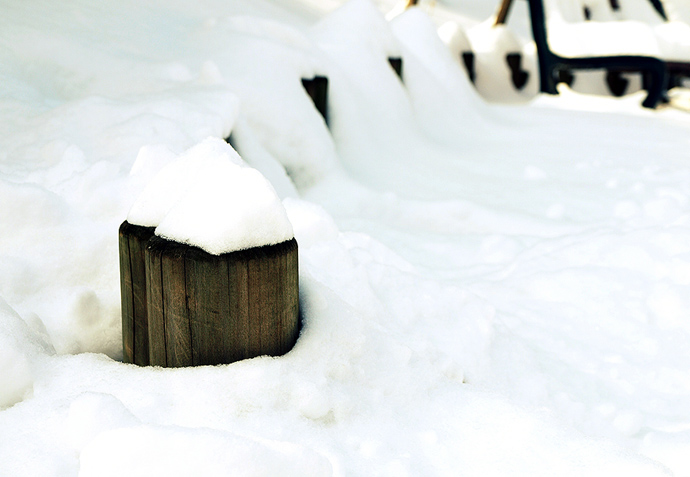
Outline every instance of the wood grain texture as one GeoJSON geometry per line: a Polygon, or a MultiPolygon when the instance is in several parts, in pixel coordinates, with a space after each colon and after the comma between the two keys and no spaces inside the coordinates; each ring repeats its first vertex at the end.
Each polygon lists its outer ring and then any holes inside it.
{"type": "Polygon", "coordinates": [[[281,338],[281,354],[285,354],[293,348],[297,340],[300,329],[299,317],[300,313],[299,306],[299,272],[298,249],[297,241],[293,241],[286,243],[287,250],[283,255],[284,268],[282,270],[283,275],[282,280],[284,292],[281,319],[281,323],[283,334],[281,338]]]}
{"type": "Polygon", "coordinates": [[[123,341],[123,361],[140,365],[149,365],[148,348],[148,328],[147,291],[144,250],[149,239],[153,236],[154,228],[132,225],[126,221],[120,226],[119,235],[120,269],[123,341]]]}
{"type": "Polygon", "coordinates": [[[261,304],[260,328],[261,332],[261,353],[265,355],[282,355],[282,329],[281,316],[283,309],[283,287],[281,269],[282,255],[277,253],[275,247],[266,248],[266,254],[262,261],[260,281],[257,285],[262,291],[263,300],[261,304]]]}
{"type": "Polygon", "coordinates": [[[129,238],[129,246],[131,267],[134,314],[134,363],[143,366],[149,364],[148,338],[147,299],[146,288],[145,260],[144,251],[148,237],[144,238],[137,235],[131,235],[129,238]]]}
{"type": "Polygon", "coordinates": [[[154,237],[148,243],[146,250],[146,273],[148,284],[149,343],[151,364],[170,367],[223,364],[264,355],[278,356],[284,354],[294,346],[299,330],[299,304],[298,251],[295,239],[279,244],[215,256],[197,248],[154,237]]]}
{"type": "Polygon", "coordinates": [[[232,323],[230,309],[230,296],[228,292],[228,266],[227,261],[198,249],[190,248],[186,255],[186,281],[193,361],[194,365],[209,365],[227,362],[232,358],[232,349],[234,345],[232,323]]]}
{"type": "Polygon", "coordinates": [[[123,355],[123,363],[134,363],[134,323],[132,283],[129,247],[129,241],[127,231],[128,222],[124,222],[120,227],[119,232],[119,250],[120,272],[121,305],[122,327],[123,355]]]}
{"type": "Polygon", "coordinates": [[[249,357],[265,355],[278,356],[286,353],[293,347],[296,341],[299,327],[299,295],[297,257],[297,243],[295,239],[275,245],[247,250],[241,260],[247,263],[248,310],[250,327],[250,336],[249,357]]]}
{"type": "Polygon", "coordinates": [[[312,100],[317,110],[323,118],[327,126],[329,125],[328,102],[328,93],[329,81],[327,77],[321,76],[316,76],[310,79],[304,78],[301,80],[305,90],[312,100]]]}
{"type": "Polygon", "coordinates": [[[241,258],[245,255],[241,252],[237,252],[233,257],[227,257],[228,273],[228,291],[230,307],[229,313],[232,318],[232,327],[234,346],[232,357],[232,361],[244,359],[251,357],[250,345],[251,335],[251,326],[249,310],[248,268],[246,259],[241,258]]]}
{"type": "Polygon", "coordinates": [[[154,236],[148,243],[145,254],[146,258],[147,292],[148,301],[147,312],[148,310],[149,355],[150,365],[155,366],[167,367],[167,355],[165,321],[165,315],[163,295],[163,284],[161,258],[165,245],[165,241],[154,236]]]}
{"type": "Polygon", "coordinates": [[[246,257],[247,272],[248,305],[249,325],[248,358],[257,357],[263,354],[262,338],[263,300],[266,298],[262,284],[263,262],[263,257],[262,248],[252,249],[252,254],[246,257]]]}
{"type": "Polygon", "coordinates": [[[194,365],[191,338],[191,333],[187,300],[186,277],[186,265],[185,256],[189,247],[171,242],[167,242],[164,252],[161,256],[161,268],[163,288],[163,302],[165,322],[167,361],[168,367],[177,367],[190,366],[194,365]]]}

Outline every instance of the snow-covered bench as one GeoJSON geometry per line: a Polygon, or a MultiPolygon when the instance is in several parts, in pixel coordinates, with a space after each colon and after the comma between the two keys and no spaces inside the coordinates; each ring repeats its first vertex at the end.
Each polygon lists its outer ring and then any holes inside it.
{"type": "Polygon", "coordinates": [[[666,62],[670,77],[668,86],[672,87],[681,84],[683,78],[690,76],[690,25],[682,21],[670,0],[663,3],[659,0],[596,0],[596,4],[601,3],[597,10],[592,12],[592,20],[596,22],[608,22],[613,21],[626,27],[626,41],[634,37],[650,42],[649,46],[650,52],[666,62]]]}
{"type": "Polygon", "coordinates": [[[675,56],[668,56],[663,53],[678,55],[678,67],[684,63],[680,55],[682,51],[675,39],[682,24],[666,21],[649,3],[647,11],[641,4],[650,0],[528,0],[534,39],[537,46],[540,69],[540,90],[545,93],[557,94],[556,85],[559,81],[558,74],[572,70],[593,70],[600,69],[622,72],[641,72],[643,76],[643,86],[648,94],[642,105],[653,109],[662,99],[668,84],[667,60],[671,74],[676,74],[672,68],[675,56]],[[651,18],[650,13],[659,18],[656,26],[648,23],[651,18]],[[672,51],[676,47],[681,51],[672,51]]]}

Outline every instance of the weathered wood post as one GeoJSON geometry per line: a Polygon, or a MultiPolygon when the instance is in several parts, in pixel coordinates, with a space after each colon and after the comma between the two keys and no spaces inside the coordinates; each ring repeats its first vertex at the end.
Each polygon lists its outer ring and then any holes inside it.
{"type": "Polygon", "coordinates": [[[476,81],[475,56],[472,51],[465,51],[461,53],[461,57],[469,78],[474,85],[476,81]]]}
{"type": "Polygon", "coordinates": [[[264,355],[280,356],[289,351],[297,340],[299,323],[298,248],[294,239],[274,245],[264,246],[218,255],[212,255],[199,248],[155,237],[149,243],[146,249],[146,269],[149,287],[149,336],[151,365],[172,367],[221,364],[264,355]]]}
{"type": "Polygon", "coordinates": [[[286,211],[271,185],[258,171],[246,166],[231,146],[221,139],[210,138],[186,152],[179,159],[162,170],[139,197],[119,231],[123,333],[123,360],[130,363],[173,367],[224,364],[261,355],[283,355],[295,345],[299,331],[299,288],[298,249],[286,211]]]}
{"type": "Polygon", "coordinates": [[[328,108],[328,78],[326,77],[317,75],[312,78],[303,78],[301,81],[304,88],[307,93],[312,100],[316,108],[319,112],[327,125],[329,125],[328,108]]]}
{"type": "MultiPolygon", "coordinates": [[[[511,80],[514,86],[518,90],[522,90],[526,85],[530,74],[522,68],[522,53],[518,51],[514,52],[511,52],[506,55],[506,62],[511,72],[511,80]]],[[[513,0],[502,0],[495,18],[493,27],[499,27],[506,24],[513,0]]]]}
{"type": "Polygon", "coordinates": [[[148,330],[145,260],[145,248],[148,241],[154,234],[154,228],[134,225],[126,221],[120,226],[119,233],[120,277],[121,289],[122,322],[123,344],[123,362],[144,365],[149,364],[148,330]]]}
{"type": "Polygon", "coordinates": [[[390,65],[396,73],[396,74],[402,82],[403,78],[403,63],[402,58],[398,57],[390,57],[389,56],[388,61],[390,65]]]}

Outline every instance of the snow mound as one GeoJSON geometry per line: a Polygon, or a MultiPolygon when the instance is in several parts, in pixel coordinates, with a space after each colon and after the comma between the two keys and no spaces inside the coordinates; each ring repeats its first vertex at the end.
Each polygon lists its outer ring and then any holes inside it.
{"type": "Polygon", "coordinates": [[[260,172],[247,166],[234,149],[224,140],[217,138],[209,138],[187,151],[174,162],[163,168],[148,185],[130,210],[127,220],[134,225],[157,227],[156,234],[167,239],[199,247],[214,255],[266,245],[272,245],[294,238],[292,228],[278,195],[270,183],[260,172]]]}
{"type": "Polygon", "coordinates": [[[27,325],[1,297],[0,300],[0,410],[14,405],[32,394],[34,379],[34,363],[40,354],[51,351],[51,347],[42,342],[32,333],[27,325]]]}
{"type": "MultiPolygon", "coordinates": [[[[389,56],[397,56],[400,52],[397,42],[391,33],[385,18],[371,0],[351,0],[326,17],[313,28],[313,33],[320,42],[327,47],[332,44],[334,46],[342,42],[347,43],[366,41],[374,53],[383,52],[389,56]]],[[[358,59],[353,55],[352,60],[358,59]]]]}
{"type": "Polygon", "coordinates": [[[126,408],[122,402],[112,395],[90,392],[86,392],[77,397],[70,406],[67,425],[67,430],[71,443],[75,449],[80,451],[90,442],[102,433],[119,428],[135,426],[140,424],[138,419],[126,408]]]}
{"type": "Polygon", "coordinates": [[[229,433],[206,429],[192,429],[177,427],[142,427],[115,430],[103,433],[82,451],[80,458],[80,477],[135,476],[164,475],[172,477],[193,475],[220,476],[230,475],[237,476],[328,476],[333,474],[330,462],[326,458],[307,448],[287,442],[258,442],[229,433]]]}
{"type": "Polygon", "coordinates": [[[199,247],[208,252],[215,255],[284,242],[294,237],[293,231],[284,208],[273,187],[257,170],[227,162],[205,170],[202,177],[198,177],[194,184],[190,186],[157,227],[156,234],[166,239],[199,247]]]}

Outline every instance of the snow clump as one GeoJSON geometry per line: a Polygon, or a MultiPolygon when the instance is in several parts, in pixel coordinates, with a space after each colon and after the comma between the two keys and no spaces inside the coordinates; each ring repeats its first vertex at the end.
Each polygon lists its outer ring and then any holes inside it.
{"type": "Polygon", "coordinates": [[[52,351],[52,347],[44,343],[33,334],[29,327],[21,318],[4,300],[0,297],[0,410],[12,406],[30,396],[33,392],[34,376],[34,363],[40,354],[52,351]]]}
{"type": "Polygon", "coordinates": [[[227,142],[217,138],[208,138],[183,154],[174,162],[165,167],[149,184],[133,206],[127,220],[134,225],[156,227],[156,235],[166,239],[195,246],[215,255],[267,245],[272,245],[293,239],[294,234],[286,212],[273,186],[260,172],[246,165],[239,155],[227,142]]]}

